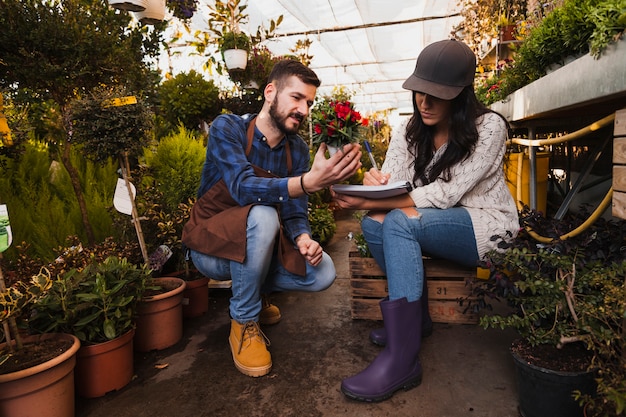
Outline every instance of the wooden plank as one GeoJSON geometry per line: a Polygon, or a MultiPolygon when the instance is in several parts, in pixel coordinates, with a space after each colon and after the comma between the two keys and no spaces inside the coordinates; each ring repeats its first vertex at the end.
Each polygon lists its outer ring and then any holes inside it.
{"type": "Polygon", "coordinates": [[[612,204],[612,215],[618,218],[622,219],[626,219],[626,193],[614,191],[613,195],[612,204]]]}
{"type": "Polygon", "coordinates": [[[622,109],[617,111],[616,111],[615,115],[614,130],[614,136],[626,136],[626,109],[622,109]]]}
{"type": "Polygon", "coordinates": [[[613,165],[613,177],[612,184],[614,191],[622,191],[622,192],[626,191],[626,166],[618,165],[613,165]]]}
{"type": "Polygon", "coordinates": [[[351,296],[376,298],[380,299],[385,297],[388,295],[387,280],[383,279],[367,278],[350,278],[350,292],[351,296]]]}
{"type": "MultiPolygon", "coordinates": [[[[428,278],[427,280],[429,299],[446,300],[454,300],[466,297],[470,294],[471,288],[464,279],[450,280],[428,278]]],[[[350,278],[350,295],[357,297],[366,297],[382,299],[388,295],[387,280],[382,279],[354,278],[350,278]]]]}
{"type": "MultiPolygon", "coordinates": [[[[613,164],[626,164],[626,137],[620,138],[616,137],[613,141],[613,164]]],[[[626,125],[626,122],[623,123],[626,125]]]]}
{"type": "MultiPolygon", "coordinates": [[[[464,307],[459,305],[456,301],[429,300],[429,312],[433,321],[437,323],[474,324],[478,324],[478,315],[475,313],[463,313],[464,307]]],[[[368,298],[359,299],[354,297],[351,301],[351,315],[353,319],[378,320],[382,320],[382,315],[379,304],[380,300],[368,298]]]]}

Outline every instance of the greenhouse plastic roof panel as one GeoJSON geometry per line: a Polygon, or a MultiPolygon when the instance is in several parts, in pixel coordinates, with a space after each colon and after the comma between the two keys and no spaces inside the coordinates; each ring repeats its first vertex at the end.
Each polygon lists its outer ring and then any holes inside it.
{"type": "Polygon", "coordinates": [[[298,39],[308,39],[312,41],[309,54],[313,56],[311,67],[321,79],[322,85],[318,91],[318,95],[330,95],[334,86],[346,86],[353,94],[353,100],[360,111],[367,112],[395,109],[401,112],[412,112],[411,94],[401,87],[403,81],[413,72],[416,59],[425,45],[438,40],[450,38],[455,26],[460,22],[459,7],[456,1],[436,0],[249,0],[247,10],[250,28],[266,27],[269,22],[283,15],[283,21],[276,30],[277,38],[266,41],[267,46],[274,54],[289,54],[298,39]]]}

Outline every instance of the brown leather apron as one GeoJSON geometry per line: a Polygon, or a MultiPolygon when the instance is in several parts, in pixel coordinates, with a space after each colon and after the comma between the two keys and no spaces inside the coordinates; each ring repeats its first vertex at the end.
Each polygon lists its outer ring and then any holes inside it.
{"type": "MultiPolygon", "coordinates": [[[[182,241],[189,248],[202,253],[239,262],[244,262],[246,254],[247,232],[247,217],[253,204],[241,206],[232,198],[222,178],[206,192],[194,205],[190,214],[190,218],[183,228],[182,241]]],[[[305,259],[284,232],[281,222],[280,237],[278,243],[278,253],[280,262],[287,271],[305,277],[306,271],[305,259]]],[[[251,119],[247,129],[247,139],[246,156],[248,156],[252,148],[254,133],[255,119],[251,119]]],[[[292,173],[292,160],[288,141],[286,141],[286,149],[288,176],[292,173]]],[[[255,175],[266,178],[275,176],[258,167],[253,165],[255,175]]]]}

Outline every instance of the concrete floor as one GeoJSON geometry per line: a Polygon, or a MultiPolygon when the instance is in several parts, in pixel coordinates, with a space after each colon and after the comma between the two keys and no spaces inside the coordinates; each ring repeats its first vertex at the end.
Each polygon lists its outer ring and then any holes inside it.
{"type": "Polygon", "coordinates": [[[354,243],[346,238],[349,232],[360,233],[360,226],[348,212],[339,216],[336,235],[325,248],[336,262],[337,278],[334,286],[321,293],[285,293],[273,295],[273,300],[281,309],[284,318],[277,325],[265,327],[264,331],[271,341],[270,351],[273,359],[273,370],[268,376],[252,378],[239,373],[233,365],[228,343],[229,322],[228,307],[229,290],[210,290],[210,311],[202,317],[185,320],[184,338],[173,347],[160,351],[135,354],[135,377],[124,389],[96,399],[77,398],[76,417],[134,417],[311,416],[338,416],[501,417],[518,417],[514,366],[507,348],[515,334],[496,330],[484,330],[478,326],[435,323],[434,334],[425,340],[420,354],[424,370],[423,383],[410,391],[400,391],[383,403],[367,404],[348,400],[340,391],[340,380],[363,370],[381,349],[369,343],[367,335],[372,328],[380,326],[380,322],[350,319],[348,252],[355,249],[354,243]]]}

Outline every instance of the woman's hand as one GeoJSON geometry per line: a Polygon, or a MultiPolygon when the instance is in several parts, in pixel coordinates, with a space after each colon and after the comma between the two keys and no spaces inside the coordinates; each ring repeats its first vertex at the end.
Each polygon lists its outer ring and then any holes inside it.
{"type": "Polygon", "coordinates": [[[363,185],[386,185],[390,178],[390,174],[384,173],[372,167],[369,171],[364,174],[363,185]]]}
{"type": "Polygon", "coordinates": [[[333,200],[343,209],[355,209],[353,210],[362,209],[368,209],[367,205],[371,200],[362,197],[352,196],[344,194],[340,194],[335,192],[331,186],[330,191],[333,200]]]}

